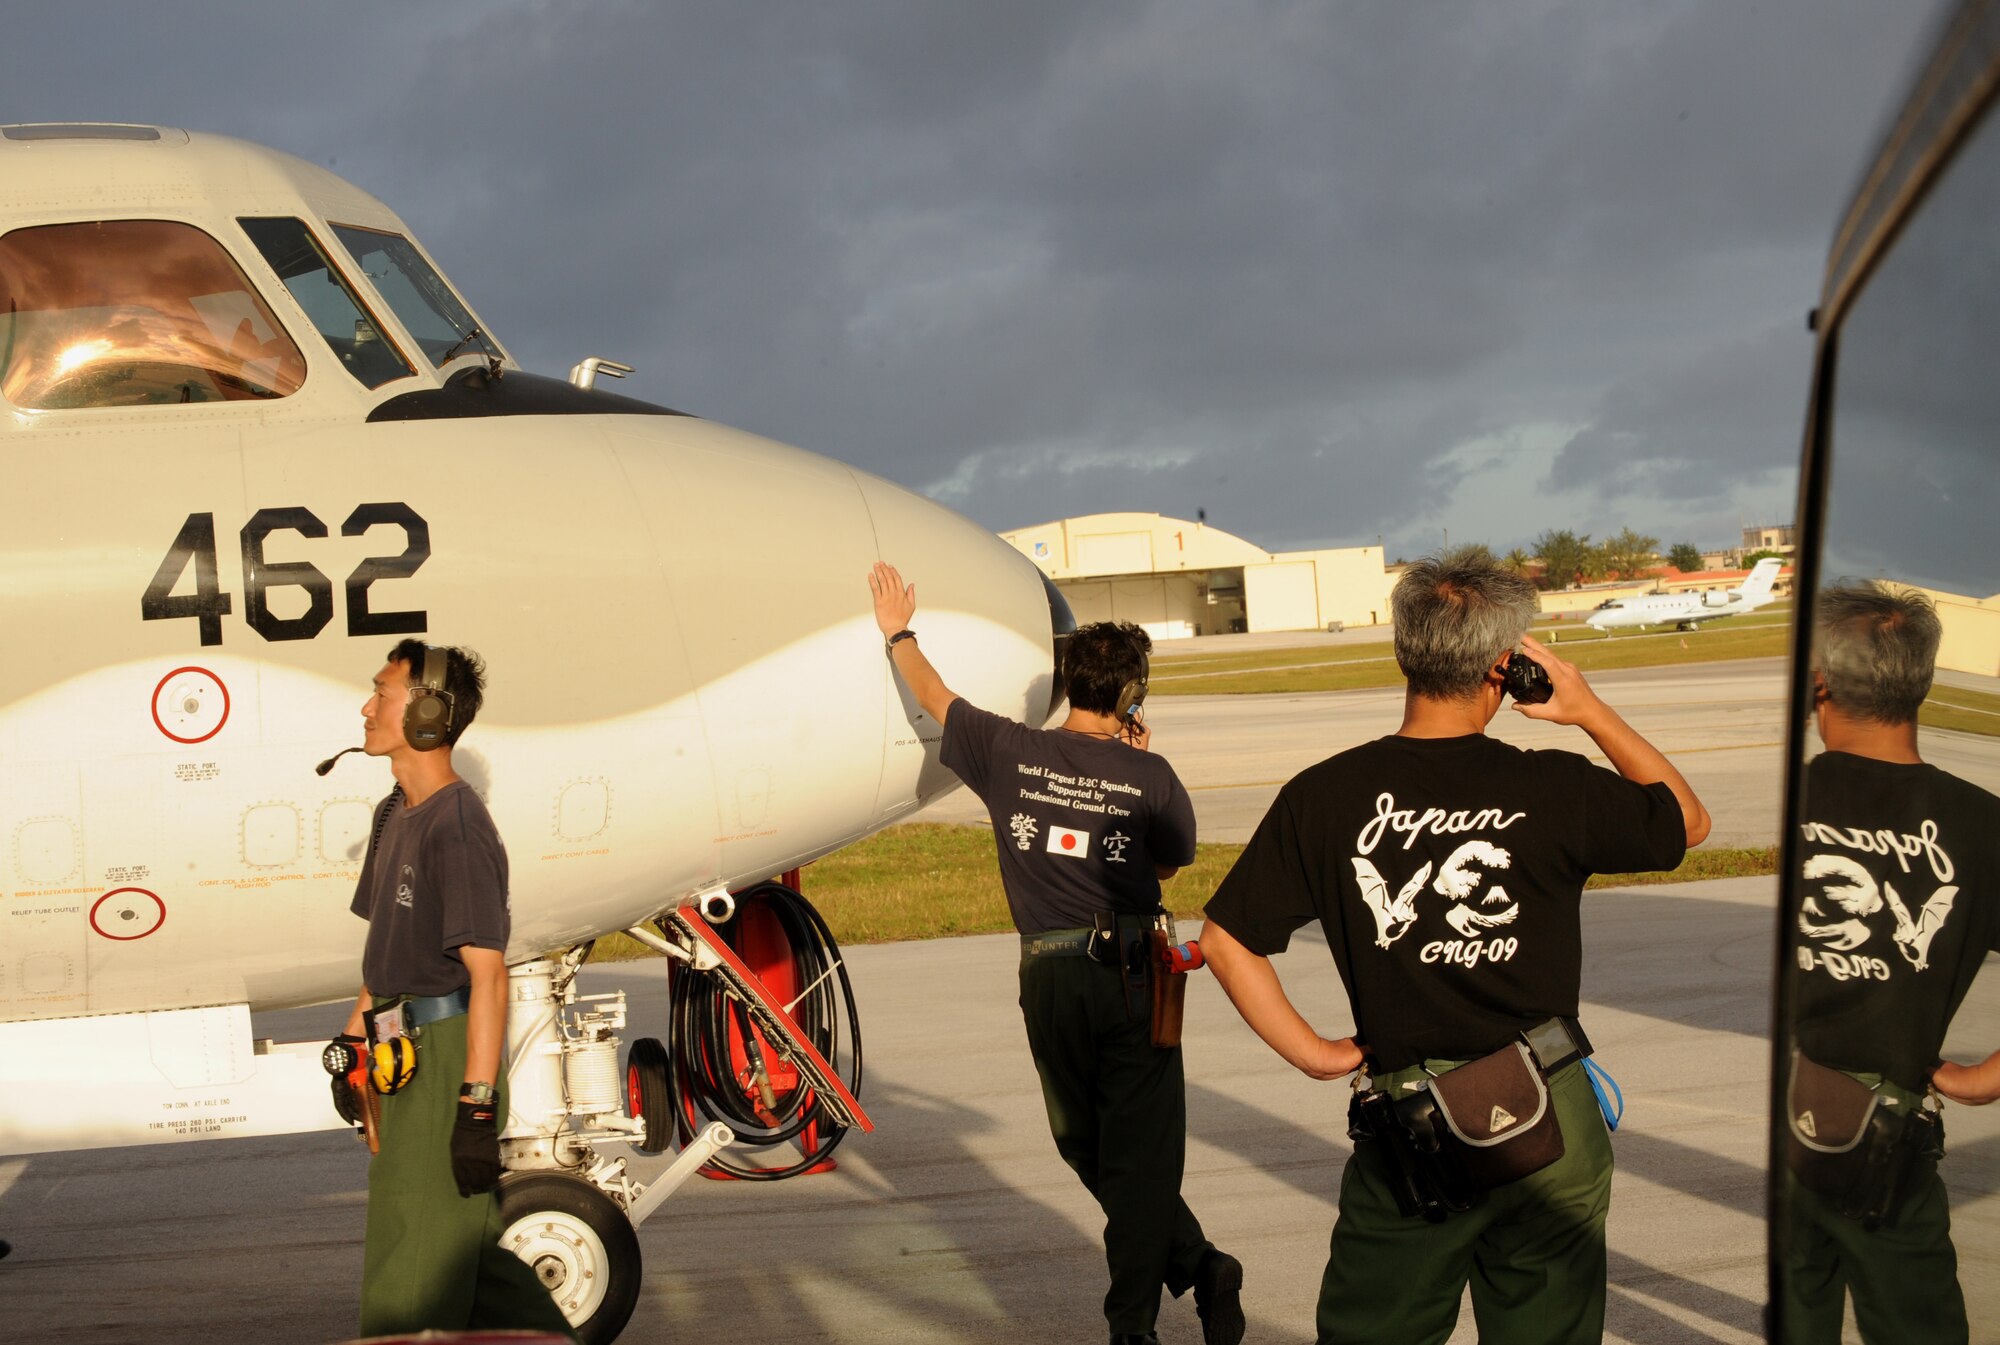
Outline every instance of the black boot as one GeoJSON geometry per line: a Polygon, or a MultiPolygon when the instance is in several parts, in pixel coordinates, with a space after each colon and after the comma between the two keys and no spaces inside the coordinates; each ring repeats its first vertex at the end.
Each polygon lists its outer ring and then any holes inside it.
{"type": "Polygon", "coordinates": [[[1243,1273],[1241,1264],[1232,1256],[1212,1248],[1204,1256],[1195,1271],[1193,1287],[1197,1314],[1202,1323],[1204,1345],[1239,1345],[1245,1335],[1246,1323],[1240,1300],[1243,1273]]]}
{"type": "Polygon", "coordinates": [[[1110,1337],[1111,1345],[1160,1345],[1159,1339],[1156,1333],[1152,1332],[1140,1333],[1131,1333],[1113,1332],[1110,1337]]]}

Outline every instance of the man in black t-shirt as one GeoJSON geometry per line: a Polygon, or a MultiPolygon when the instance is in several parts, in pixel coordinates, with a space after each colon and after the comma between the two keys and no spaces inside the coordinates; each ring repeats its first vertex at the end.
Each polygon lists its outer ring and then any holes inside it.
{"type": "MultiPolygon", "coordinates": [[[[1933,605],[1920,593],[1871,582],[1827,588],[1815,602],[1814,723],[1826,749],[1807,768],[1802,879],[1795,916],[1796,1047],[1808,1060],[1852,1075],[1876,1091],[1881,1109],[1904,1118],[1922,1109],[1927,1088],[1975,1106],[2000,1098],[2000,1053],[1970,1067],[1940,1060],[1943,1037],[1988,953],[2000,946],[2000,799],[1920,760],[1916,716],[1930,689],[1942,627],[1933,605]]],[[[1890,1216],[1873,1228],[1842,1211],[1861,1179],[1826,1196],[1787,1176],[1792,1224],[1787,1255],[1787,1339],[1798,1342],[1838,1342],[1846,1292],[1851,1290],[1860,1333],[1867,1342],[1965,1342],[1968,1326],[1949,1230],[1947,1199],[1934,1156],[1917,1154],[1890,1216]]],[[[1905,1122],[1903,1144],[1919,1144],[1926,1127],[1905,1122]]]]}
{"type": "MultiPolygon", "coordinates": [[[[1400,1211],[1383,1142],[1361,1139],[1346,1168],[1317,1312],[1319,1341],[1409,1345],[1448,1338],[1469,1279],[1482,1342],[1536,1345],[1600,1340],[1605,1298],[1605,1225],[1612,1168],[1608,1135],[1581,1062],[1541,1055],[1541,1042],[1572,1039],[1579,998],[1581,889],[1592,872],[1668,869],[1708,833],[1709,817],[1677,770],[1594,693],[1576,669],[1524,634],[1538,606],[1534,588],[1478,550],[1427,559],[1407,570],[1392,592],[1396,656],[1408,686],[1398,733],[1338,754],[1289,781],[1207,908],[1202,949],[1244,1020],[1287,1061],[1314,1078],[1332,1080],[1366,1065],[1372,1090],[1397,1099],[1424,1091],[1428,1078],[1529,1037],[1545,1062],[1566,1152],[1550,1166],[1488,1191],[1477,1205],[1436,1222],[1400,1211]],[[1354,1013],[1356,1035],[1327,1041],[1288,1002],[1271,961],[1296,929],[1315,920],[1324,932],[1354,1013]],[[1545,670],[1553,695],[1515,708],[1528,717],[1584,728],[1617,773],[1565,751],[1522,751],[1484,736],[1507,691],[1507,662],[1524,655],[1545,670]]],[[[1496,1112],[1495,1130],[1517,1118],[1496,1112]]]]}
{"type": "Polygon", "coordinates": [[[1147,934],[1160,907],[1160,882],[1195,858],[1192,802],[1167,761],[1147,751],[1151,734],[1139,716],[1150,640],[1137,626],[1098,623],[1070,635],[1061,660],[1070,713],[1058,730],[1038,730],[975,707],[949,691],[909,629],[916,598],[893,567],[878,563],[869,576],[875,611],[892,662],[921,707],[943,729],[942,762],[986,803],[992,820],[1004,889],[1022,942],[1019,1000],[1057,1149],[1104,1209],[1106,1254],[1112,1280],[1103,1305],[1114,1344],[1152,1342],[1162,1286],[1177,1296],[1193,1287],[1206,1345],[1235,1345],[1243,1336],[1240,1263],[1210,1245],[1180,1194],[1185,1144],[1185,1097],[1180,1049],[1152,1045],[1147,934]],[[1110,932],[1108,963],[1087,956],[1090,932],[1100,919],[1110,932]]]}
{"type": "MultiPolygon", "coordinates": [[[[360,993],[338,1042],[363,1049],[367,1014],[392,1013],[414,1031],[416,1067],[406,1086],[381,1098],[380,1151],[370,1162],[360,1329],[362,1337],[504,1327],[571,1335],[563,1315],[530,1266],[498,1244],[503,1229],[495,1190],[502,1172],[498,1135],[507,1112],[502,1057],[507,1023],[508,866],[504,848],[483,801],[453,769],[452,748],[484,700],[483,663],[469,651],[407,639],[394,646],[363,707],[366,754],[387,757],[397,785],[379,807],[351,909],[369,923],[360,993]]],[[[349,1096],[342,1114],[362,1104],[349,1096]]],[[[346,1080],[335,1078],[337,1100],[346,1080]]]]}

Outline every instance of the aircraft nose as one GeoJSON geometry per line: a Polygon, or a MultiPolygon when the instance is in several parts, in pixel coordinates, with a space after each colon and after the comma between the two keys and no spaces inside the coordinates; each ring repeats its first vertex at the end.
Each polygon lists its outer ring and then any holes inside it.
{"type": "Polygon", "coordinates": [[[1053,666],[1053,673],[1047,717],[1052,718],[1065,697],[1065,679],[1063,673],[1063,661],[1069,637],[1078,627],[1071,608],[1053,581],[1043,574],[1042,582],[1049,609],[1053,666]]]}

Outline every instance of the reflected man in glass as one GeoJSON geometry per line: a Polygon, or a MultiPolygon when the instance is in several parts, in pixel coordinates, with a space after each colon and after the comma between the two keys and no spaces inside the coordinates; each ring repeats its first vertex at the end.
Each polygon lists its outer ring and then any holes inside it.
{"type": "Polygon", "coordinates": [[[1812,718],[1826,750],[1807,766],[1802,882],[1796,897],[1797,1052],[1788,1091],[1790,1240],[1787,1269],[1789,1340],[1839,1342],[1848,1292],[1866,1342],[1964,1342],[1969,1331],[1937,1160],[1942,1152],[1941,1116],[1931,1090],[1976,1105],[2000,1097],[2000,1054],[1970,1068],[1940,1061],[1942,1041],[1988,950],[2000,943],[2000,799],[1920,759],[1916,717],[1930,690],[1942,627],[1931,601],[1918,592],[1869,581],[1828,588],[1816,601],[1812,718]]]}

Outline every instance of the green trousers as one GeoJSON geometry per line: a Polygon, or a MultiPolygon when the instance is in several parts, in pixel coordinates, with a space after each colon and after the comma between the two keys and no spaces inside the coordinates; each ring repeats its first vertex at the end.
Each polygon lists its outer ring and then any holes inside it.
{"type": "Polygon", "coordinates": [[[1893,1223],[1868,1230],[1784,1172],[1791,1226],[1785,1264],[1786,1341],[1794,1345],[1837,1345],[1842,1336],[1844,1301],[1851,1290],[1860,1336],[1871,1345],[1902,1345],[1905,1341],[1936,1345],[1965,1345],[1970,1331],[1951,1238],[1947,1193],[1933,1161],[1922,1164],[1893,1223]]]}
{"type": "MultiPolygon", "coordinates": [[[[411,1083],[394,1095],[383,1097],[380,1151],[371,1161],[359,1335],[366,1337],[432,1330],[503,1329],[541,1330],[575,1338],[551,1296],[524,1262],[498,1245],[503,1230],[496,1193],[460,1197],[452,1172],[449,1145],[465,1066],[467,1017],[462,1014],[427,1025],[419,1038],[418,1067],[411,1083]]],[[[503,1077],[497,1115],[507,1115],[503,1077]]]]}
{"type": "Polygon", "coordinates": [[[1593,1345],[1602,1339],[1606,1292],[1606,1225],[1613,1165],[1609,1134],[1581,1063],[1559,1070],[1549,1082],[1565,1142],[1564,1158],[1532,1175],[1488,1192],[1481,1205],[1435,1224],[1399,1213],[1379,1144],[1359,1141],[1346,1166],[1317,1311],[1320,1345],[1420,1345],[1447,1340],[1453,1330],[1464,1290],[1469,1282],[1481,1345],[1593,1345]]]}
{"type": "Polygon", "coordinates": [[[1078,955],[1022,958],[1019,1000],[1056,1147],[1105,1212],[1104,1242],[1111,1283],[1103,1304],[1110,1331],[1142,1334],[1154,1329],[1162,1286],[1178,1297],[1191,1286],[1196,1268],[1211,1246],[1180,1194],[1185,1149],[1186,1113],[1181,1050],[1156,1048],[1150,1042],[1150,1000],[1143,989],[1134,992],[1129,1008],[1121,972],[1078,955]]]}

